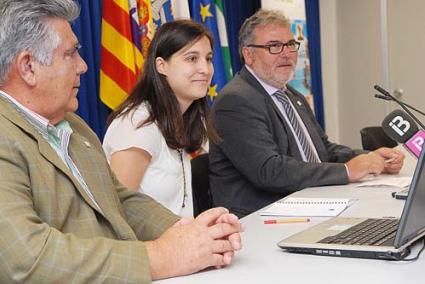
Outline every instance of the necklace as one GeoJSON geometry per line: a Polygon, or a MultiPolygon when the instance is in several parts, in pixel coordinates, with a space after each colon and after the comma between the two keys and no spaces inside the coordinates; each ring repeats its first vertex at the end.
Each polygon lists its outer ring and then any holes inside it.
{"type": "Polygon", "coordinates": [[[177,151],[179,154],[182,168],[183,174],[183,187],[184,191],[182,204],[182,208],[184,208],[186,204],[187,195],[186,180],[185,170],[183,158],[183,150],[181,149],[177,149],[177,151]]]}

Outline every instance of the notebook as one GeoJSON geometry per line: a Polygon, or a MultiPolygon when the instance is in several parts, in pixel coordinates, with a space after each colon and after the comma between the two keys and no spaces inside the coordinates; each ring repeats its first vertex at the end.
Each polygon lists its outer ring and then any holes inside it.
{"type": "Polygon", "coordinates": [[[291,197],[274,203],[264,211],[260,212],[260,215],[265,216],[294,216],[321,217],[319,216],[326,217],[337,216],[351,204],[350,199],[320,198],[297,198],[291,197]]]}
{"type": "Polygon", "coordinates": [[[298,253],[303,253],[339,257],[353,257],[377,259],[400,260],[410,253],[409,247],[416,241],[424,237],[425,233],[425,192],[425,151],[423,151],[417,164],[410,187],[407,199],[400,219],[394,219],[384,218],[380,219],[364,218],[356,218],[334,217],[324,222],[284,239],[278,243],[279,247],[289,252],[298,253]],[[367,227],[376,227],[371,229],[367,227]]]}

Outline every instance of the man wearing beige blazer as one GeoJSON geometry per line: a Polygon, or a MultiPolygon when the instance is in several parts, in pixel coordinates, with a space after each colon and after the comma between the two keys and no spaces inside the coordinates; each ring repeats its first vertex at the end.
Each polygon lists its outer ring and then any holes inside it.
{"type": "Polygon", "coordinates": [[[77,94],[81,76],[88,68],[78,52],[79,44],[68,23],[78,17],[79,9],[73,0],[0,0],[0,227],[0,252],[2,260],[0,271],[0,283],[149,283],[152,279],[156,279],[192,273],[210,266],[221,267],[231,263],[235,251],[241,248],[241,225],[236,217],[223,208],[214,208],[194,219],[181,219],[145,195],[128,191],[117,182],[108,165],[97,137],[79,117],[71,112],[78,108],[77,94]]]}

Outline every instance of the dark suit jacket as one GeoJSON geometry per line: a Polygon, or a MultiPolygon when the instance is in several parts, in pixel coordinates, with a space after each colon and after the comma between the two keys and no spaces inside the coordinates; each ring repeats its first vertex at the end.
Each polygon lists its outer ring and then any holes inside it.
{"type": "Polygon", "coordinates": [[[109,167],[100,143],[96,136],[76,114],[68,114],[66,118],[74,131],[70,139],[69,152],[74,161],[103,212],[98,212],[89,198],[66,165],[43,137],[4,99],[0,98],[0,253],[4,262],[0,269],[0,283],[150,283],[150,269],[148,255],[142,241],[156,239],[179,218],[147,196],[127,190],[117,182],[109,167]]]}
{"type": "Polygon", "coordinates": [[[215,205],[227,207],[232,212],[241,217],[259,209],[293,192],[307,187],[325,185],[344,184],[348,182],[347,172],[343,163],[360,153],[344,146],[331,143],[317,122],[305,99],[301,94],[289,93],[290,98],[309,132],[322,163],[304,163],[293,135],[284,118],[270,96],[252,74],[244,67],[235,78],[224,87],[220,94],[215,100],[212,109],[212,119],[222,139],[220,144],[210,146],[210,182],[213,199],[215,205]]]}

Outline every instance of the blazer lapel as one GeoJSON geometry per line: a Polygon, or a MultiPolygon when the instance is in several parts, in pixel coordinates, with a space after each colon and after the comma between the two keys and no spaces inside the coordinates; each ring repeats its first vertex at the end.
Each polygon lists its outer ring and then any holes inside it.
{"type": "Polygon", "coordinates": [[[311,118],[308,114],[311,110],[309,105],[306,105],[307,101],[300,99],[289,89],[287,91],[288,96],[300,117],[306,127],[312,141],[315,147],[320,159],[323,160],[326,155],[326,150],[323,146],[323,143],[320,143],[321,139],[320,134],[316,130],[316,122],[311,120],[311,118]]]}
{"type": "Polygon", "coordinates": [[[71,136],[69,148],[70,152],[69,153],[84,179],[95,200],[101,208],[106,217],[108,210],[106,209],[117,206],[115,202],[109,198],[105,198],[102,187],[102,178],[106,178],[105,175],[109,174],[108,169],[104,166],[106,162],[103,156],[100,155],[98,150],[84,137],[77,133],[73,133],[71,136]]]}
{"type": "MultiPolygon", "coordinates": [[[[118,206],[119,201],[111,197],[109,193],[105,192],[104,188],[108,187],[108,183],[111,179],[109,175],[110,173],[108,164],[102,150],[97,148],[96,145],[91,144],[90,140],[88,139],[78,132],[74,132],[71,136],[69,147],[70,151],[69,153],[84,179],[89,189],[97,203],[100,206],[104,216],[110,223],[119,236],[124,239],[137,239],[134,233],[122,216],[124,215],[121,208],[118,206]],[[116,212],[120,212],[120,214],[116,214],[116,212]]],[[[86,198],[85,192],[80,190],[80,191],[88,203],[96,210],[98,210],[87,196],[86,198]]],[[[72,118],[68,117],[72,126],[72,118]]]]}
{"type": "Polygon", "coordinates": [[[279,109],[276,105],[271,97],[263,87],[253,75],[247,70],[245,66],[241,69],[240,74],[241,78],[247,82],[250,85],[257,90],[258,93],[263,96],[269,104],[270,104],[282,123],[285,128],[287,132],[292,134],[289,128],[288,127],[287,123],[279,109]]]}
{"type": "Polygon", "coordinates": [[[30,124],[11,104],[1,97],[0,98],[0,113],[5,117],[12,123],[21,129],[28,135],[32,137],[37,143],[40,154],[61,171],[69,178],[87,203],[97,211],[102,214],[97,208],[97,207],[83,189],[78,181],[64,162],[46,140],[42,136],[33,125],[30,124]]]}
{"type": "Polygon", "coordinates": [[[239,73],[242,79],[246,81],[250,85],[257,90],[260,95],[264,96],[268,104],[272,106],[274,112],[278,117],[285,131],[289,141],[289,147],[292,154],[296,156],[295,158],[302,159],[302,157],[297,145],[294,135],[291,130],[286,120],[279,109],[276,104],[271,97],[263,87],[253,75],[244,67],[243,67],[239,73]]]}

